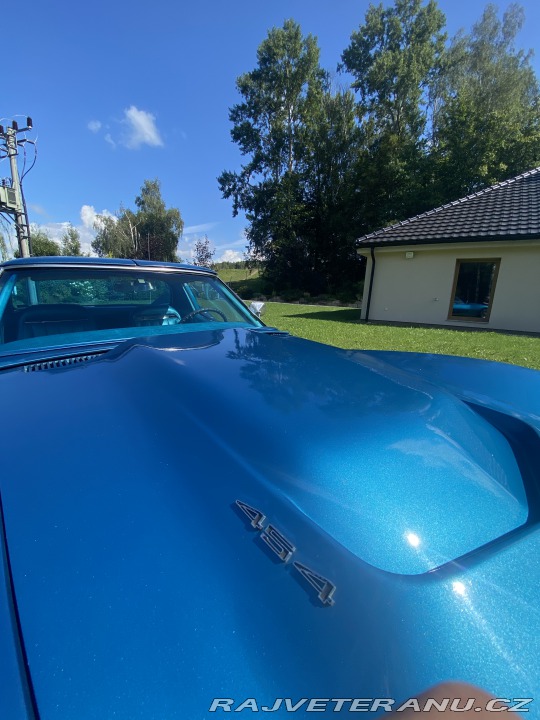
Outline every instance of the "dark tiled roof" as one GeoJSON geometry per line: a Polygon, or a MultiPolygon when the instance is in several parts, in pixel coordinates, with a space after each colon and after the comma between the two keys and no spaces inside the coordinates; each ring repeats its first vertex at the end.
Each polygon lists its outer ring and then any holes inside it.
{"type": "Polygon", "coordinates": [[[509,180],[497,184],[461,199],[388,227],[376,231],[360,238],[357,243],[364,246],[379,245],[443,243],[470,241],[471,242],[513,239],[529,239],[540,238],[540,166],[509,180]]]}

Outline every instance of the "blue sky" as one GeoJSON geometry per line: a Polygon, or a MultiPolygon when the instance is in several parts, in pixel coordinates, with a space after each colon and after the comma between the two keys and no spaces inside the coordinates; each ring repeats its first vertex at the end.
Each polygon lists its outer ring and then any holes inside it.
{"type": "MultiPolygon", "coordinates": [[[[77,226],[85,243],[91,242],[94,213],[114,212],[123,204],[131,208],[144,179],[159,177],[166,204],[180,208],[186,226],[178,251],[187,260],[196,237],[207,234],[216,249],[215,259],[239,259],[245,248],[243,217],[232,219],[231,202],[222,199],[215,179],[224,169],[237,170],[242,158],[230,138],[229,108],[238,100],[235,88],[236,76],[255,68],[257,47],[270,29],[293,17],[305,32],[318,37],[322,66],[334,73],[351,33],[364,21],[367,0],[275,0],[266,3],[246,0],[186,2],[99,0],[87,4],[64,0],[36,0],[16,10],[14,31],[9,38],[5,28],[2,36],[3,64],[0,117],[11,119],[31,115],[35,129],[30,136],[39,138],[37,163],[24,182],[30,221],[46,227],[53,236],[61,235],[65,222],[77,226]]],[[[468,31],[487,5],[483,0],[439,0],[451,36],[461,27],[468,31]]],[[[540,7],[538,0],[525,0],[526,25],[519,38],[520,47],[537,50],[540,7]]],[[[10,175],[6,160],[0,163],[0,178],[10,175]]],[[[540,51],[533,62],[540,75],[540,51]]],[[[346,77],[337,76],[337,82],[346,83],[346,77]]]]}

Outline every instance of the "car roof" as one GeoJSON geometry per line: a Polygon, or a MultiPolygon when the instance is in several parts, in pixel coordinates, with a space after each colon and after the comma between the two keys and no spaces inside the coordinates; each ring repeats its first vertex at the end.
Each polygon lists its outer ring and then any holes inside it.
{"type": "Polygon", "coordinates": [[[214,270],[204,267],[181,263],[164,262],[145,260],[117,258],[78,257],[70,256],[42,256],[38,257],[18,258],[1,263],[0,268],[7,268],[44,265],[43,266],[69,265],[109,267],[142,267],[150,269],[153,268],[158,269],[162,268],[203,272],[217,274],[214,270]]]}

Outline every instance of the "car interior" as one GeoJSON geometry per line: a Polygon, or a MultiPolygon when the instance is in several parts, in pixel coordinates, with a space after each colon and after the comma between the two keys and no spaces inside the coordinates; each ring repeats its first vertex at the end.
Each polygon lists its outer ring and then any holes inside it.
{"type": "Polygon", "coordinates": [[[129,274],[82,273],[69,275],[49,272],[36,272],[31,276],[22,276],[14,283],[3,309],[0,324],[0,342],[7,343],[24,341],[41,337],[138,327],[153,327],[206,322],[251,321],[238,309],[244,307],[233,297],[229,298],[216,279],[192,274],[129,274]]]}

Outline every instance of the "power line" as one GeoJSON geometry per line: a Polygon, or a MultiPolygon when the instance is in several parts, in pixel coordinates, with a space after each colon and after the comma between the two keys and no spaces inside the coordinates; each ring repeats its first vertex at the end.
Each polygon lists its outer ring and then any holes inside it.
{"type": "Polygon", "coordinates": [[[34,140],[25,140],[33,146],[34,150],[34,157],[32,163],[25,172],[23,167],[23,172],[20,179],[22,183],[27,174],[32,170],[36,162],[37,158],[38,151],[37,146],[37,138],[34,140]]]}

